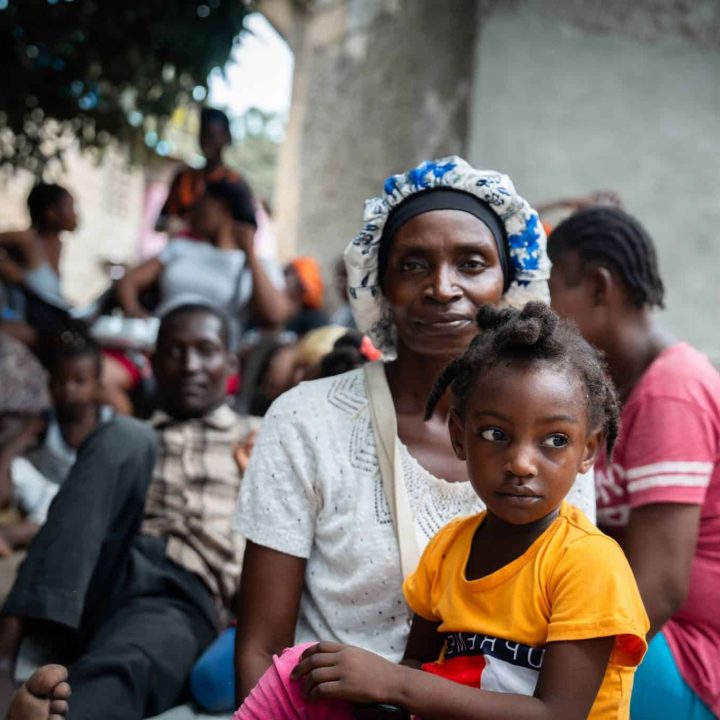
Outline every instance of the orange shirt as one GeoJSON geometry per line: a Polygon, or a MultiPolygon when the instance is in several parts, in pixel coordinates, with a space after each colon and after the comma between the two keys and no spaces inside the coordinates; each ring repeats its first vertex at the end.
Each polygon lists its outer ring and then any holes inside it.
{"type": "Polygon", "coordinates": [[[209,174],[203,169],[195,169],[186,167],[178,171],[171,185],[167,199],[161,211],[161,216],[176,216],[184,219],[188,211],[198,198],[203,195],[207,184],[223,181],[234,183],[242,179],[240,174],[224,166],[220,165],[209,174]]]}
{"type": "Polygon", "coordinates": [[[547,643],[615,636],[615,642],[603,681],[589,716],[594,719],[628,718],[633,675],[646,650],[645,636],[650,626],[629,564],[618,544],[598,530],[578,509],[564,502],[556,519],[522,556],[489,575],[469,582],[464,575],[474,534],[485,517],[485,513],[453,521],[438,532],[428,545],[414,574],[407,578],[404,585],[406,600],[415,613],[427,620],[440,623],[438,630],[446,636],[441,657],[434,663],[427,663],[424,669],[471,686],[494,691],[534,695],[547,643]]]}

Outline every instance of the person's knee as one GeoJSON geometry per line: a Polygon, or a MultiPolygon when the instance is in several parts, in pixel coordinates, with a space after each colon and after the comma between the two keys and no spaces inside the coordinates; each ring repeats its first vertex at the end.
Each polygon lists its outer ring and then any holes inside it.
{"type": "Polygon", "coordinates": [[[201,707],[210,712],[226,712],[234,709],[235,701],[235,685],[233,661],[234,651],[234,628],[227,631],[216,640],[194,666],[190,678],[190,687],[193,698],[201,707]]]}
{"type": "Polygon", "coordinates": [[[156,446],[155,435],[151,427],[141,421],[128,417],[118,416],[109,422],[101,425],[97,429],[88,439],[80,451],[81,456],[83,452],[98,455],[107,455],[109,459],[117,463],[125,464],[129,463],[152,468],[154,464],[156,446]]]}

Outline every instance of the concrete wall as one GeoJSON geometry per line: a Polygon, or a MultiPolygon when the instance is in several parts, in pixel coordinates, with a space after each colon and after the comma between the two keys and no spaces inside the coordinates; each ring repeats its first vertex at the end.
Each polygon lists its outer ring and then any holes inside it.
{"type": "Polygon", "coordinates": [[[481,20],[475,64],[469,161],[508,172],[518,188],[532,203],[604,188],[620,192],[627,209],[641,219],[658,243],[662,273],[668,286],[667,311],[660,316],[663,325],[720,360],[720,332],[715,315],[720,303],[720,237],[720,51],[720,4],[701,0],[693,4],[660,0],[637,2],[531,2],[498,3],[481,20]]]}
{"type": "Polygon", "coordinates": [[[277,204],[278,221],[286,248],[315,254],[329,265],[360,228],[363,200],[379,191],[386,176],[406,169],[423,159],[451,153],[463,153],[467,149],[468,105],[476,24],[476,0],[454,0],[450,4],[433,0],[327,0],[313,4],[305,15],[300,33],[297,18],[286,35],[296,55],[294,94],[287,141],[281,163],[277,204]]]}

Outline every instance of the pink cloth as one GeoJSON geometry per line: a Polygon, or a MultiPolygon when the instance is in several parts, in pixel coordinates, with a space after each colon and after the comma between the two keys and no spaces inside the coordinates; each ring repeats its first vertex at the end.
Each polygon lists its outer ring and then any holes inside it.
{"type": "Polygon", "coordinates": [[[273,656],[273,664],[265,673],[234,715],[232,720],[354,720],[350,702],[327,700],[310,702],[301,693],[301,683],[290,680],[290,674],[297,664],[303,651],[315,643],[307,643],[287,649],[279,656],[273,656]]]}
{"type": "Polygon", "coordinates": [[[644,373],[623,408],[621,433],[610,465],[602,457],[596,467],[598,525],[620,540],[633,508],[656,503],[702,504],[697,547],[691,570],[689,593],[684,605],[664,626],[663,631],[683,678],[716,715],[720,714],[720,376],[705,356],[684,342],[666,349],[644,373]]]}

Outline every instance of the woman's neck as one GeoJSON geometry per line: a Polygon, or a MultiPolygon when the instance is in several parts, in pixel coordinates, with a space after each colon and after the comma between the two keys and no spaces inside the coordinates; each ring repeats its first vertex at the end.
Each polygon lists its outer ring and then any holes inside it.
{"type": "Polygon", "coordinates": [[[676,340],[669,334],[658,328],[650,310],[643,308],[625,319],[622,324],[618,324],[612,340],[605,349],[606,358],[611,375],[617,389],[621,402],[625,402],[644,373],[661,352],[674,344],[676,340]]]}
{"type": "MultiPolygon", "coordinates": [[[[420,354],[399,343],[397,359],[386,365],[386,373],[397,414],[414,414],[423,417],[428,398],[440,374],[453,358],[446,356],[420,354]]],[[[433,416],[442,416],[446,420],[450,410],[450,398],[448,393],[437,403],[433,416]]]]}

